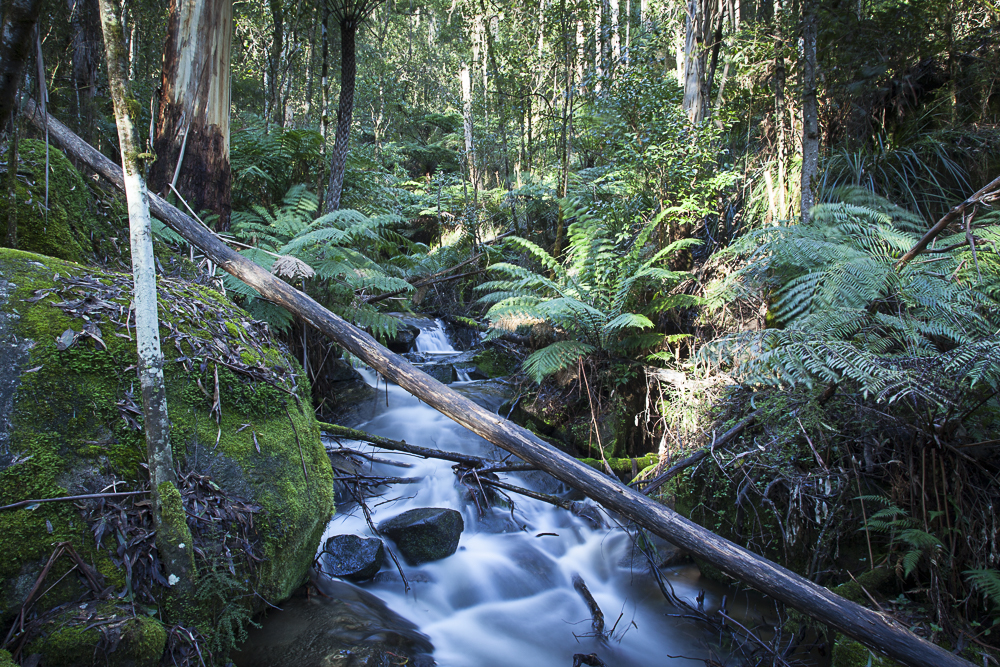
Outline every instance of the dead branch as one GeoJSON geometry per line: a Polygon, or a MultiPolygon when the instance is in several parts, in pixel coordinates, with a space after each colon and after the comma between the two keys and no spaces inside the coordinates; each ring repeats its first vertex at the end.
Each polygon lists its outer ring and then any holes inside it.
{"type": "Polygon", "coordinates": [[[21,501],[0,507],[0,511],[11,510],[30,505],[43,503],[82,500],[100,498],[122,497],[145,494],[149,491],[134,491],[130,492],[119,492],[77,495],[42,499],[31,499],[21,501]]]}
{"type": "Polygon", "coordinates": [[[605,631],[605,620],[604,615],[598,604],[589,590],[584,580],[578,573],[574,573],[572,577],[573,586],[583,599],[587,606],[591,614],[593,635],[601,644],[606,644],[607,638],[605,631]]]}
{"type": "Polygon", "coordinates": [[[736,438],[744,429],[755,421],[760,412],[759,409],[742,420],[720,437],[710,446],[700,450],[680,461],[664,473],[650,481],[648,485],[642,490],[643,494],[648,495],[685,469],[697,463],[714,451],[728,446],[735,442],[736,438]]]}

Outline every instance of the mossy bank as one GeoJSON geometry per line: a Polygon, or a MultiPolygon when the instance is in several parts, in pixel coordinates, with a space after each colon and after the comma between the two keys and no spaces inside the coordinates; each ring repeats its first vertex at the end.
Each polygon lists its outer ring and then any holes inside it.
{"type": "MultiPolygon", "coordinates": [[[[333,508],[332,475],[309,400],[310,390],[299,368],[263,326],[210,289],[162,278],[159,285],[161,328],[174,458],[180,473],[187,476],[193,505],[187,507],[192,533],[211,536],[204,526],[219,518],[209,512],[220,497],[232,499],[240,509],[240,531],[253,558],[233,553],[227,543],[201,544],[199,598],[165,603],[167,587],[133,580],[141,564],[127,562],[133,545],[122,545],[124,526],[108,519],[107,499],[48,503],[0,512],[0,623],[7,628],[57,544],[67,542],[100,574],[111,595],[136,596],[141,588],[152,595],[141,608],[160,622],[191,624],[206,638],[219,634],[220,615],[228,622],[271,601],[281,600],[302,582],[333,508]],[[212,498],[199,502],[198,487],[212,498]]],[[[0,250],[0,506],[30,499],[148,489],[132,315],[130,311],[131,277],[19,251],[0,250]]],[[[37,610],[50,609],[86,594],[82,579],[74,572],[36,601],[37,610]]],[[[70,559],[60,559],[50,571],[45,589],[71,569],[70,559]]],[[[128,497],[128,512],[141,513],[144,496],[128,497]]]]}

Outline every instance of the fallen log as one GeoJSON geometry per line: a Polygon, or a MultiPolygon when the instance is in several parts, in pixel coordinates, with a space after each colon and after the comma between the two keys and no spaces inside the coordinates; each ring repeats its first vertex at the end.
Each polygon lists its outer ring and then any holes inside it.
{"type": "Polygon", "coordinates": [[[407,453],[426,458],[432,458],[450,461],[471,467],[483,467],[497,462],[485,458],[417,446],[401,441],[394,440],[355,429],[338,425],[319,422],[320,431],[335,436],[368,443],[385,449],[407,453]]]}
{"type": "MultiPolygon", "coordinates": [[[[413,367],[409,362],[378,344],[375,340],[258,265],[223,244],[213,232],[155,195],[149,196],[152,214],[203,252],[211,261],[252,287],[270,301],[285,308],[326,335],[387,378],[468,429],[579,490],[597,502],[719,568],[728,575],[857,640],[876,651],[912,667],[971,667],[969,662],[913,634],[888,617],[851,602],[790,571],[724,539],[667,508],[546,444],[527,430],[509,422],[413,367]]],[[[124,186],[121,168],[81,139],[53,117],[42,113],[32,99],[25,99],[23,109],[28,118],[39,127],[48,122],[49,135],[71,155],[119,188],[124,186]]]]}

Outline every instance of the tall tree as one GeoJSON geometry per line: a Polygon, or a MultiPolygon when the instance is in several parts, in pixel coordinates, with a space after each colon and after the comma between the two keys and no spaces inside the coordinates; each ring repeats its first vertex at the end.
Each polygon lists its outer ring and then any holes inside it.
{"type": "Polygon", "coordinates": [[[809,222],[812,207],[816,204],[814,180],[818,172],[819,142],[818,113],[816,79],[817,56],[816,52],[817,30],[816,0],[803,0],[802,13],[802,135],[801,204],[802,222],[809,222]]]}
{"type": "Polygon", "coordinates": [[[2,32],[0,36],[0,128],[5,127],[14,107],[16,93],[21,83],[25,64],[28,58],[32,44],[32,38],[41,6],[41,0],[13,0],[5,7],[2,32]]]}
{"type": "MultiPolygon", "coordinates": [[[[68,0],[73,34],[71,46],[72,52],[72,77],[78,129],[81,137],[88,143],[94,144],[95,135],[95,112],[97,89],[97,79],[101,58],[101,27],[97,0],[68,0]]],[[[134,48],[134,37],[129,47],[134,48]]]]}
{"type": "Polygon", "coordinates": [[[339,209],[347,157],[350,129],[352,123],[356,76],[356,37],[358,26],[375,10],[382,0],[329,0],[327,6],[331,14],[339,24],[341,37],[341,87],[337,115],[337,121],[329,182],[325,196],[325,210],[330,211],[339,209]]]}
{"type": "Polygon", "coordinates": [[[229,228],[231,193],[231,171],[229,159],[230,125],[230,53],[233,30],[232,0],[171,0],[163,65],[154,149],[157,158],[150,171],[149,182],[152,189],[166,196],[175,188],[194,211],[209,210],[218,215],[216,230],[223,231],[229,228]]]}
{"type": "Polygon", "coordinates": [[[170,584],[181,590],[190,589],[195,571],[191,535],[187,525],[173,462],[163,369],[164,362],[160,345],[156,279],[148,193],[143,173],[143,160],[149,155],[141,152],[132,118],[136,102],[132,96],[127,75],[126,53],[122,26],[112,0],[99,0],[109,81],[119,139],[129,217],[138,371],[141,386],[148,465],[154,502],[157,548],[170,584]]]}

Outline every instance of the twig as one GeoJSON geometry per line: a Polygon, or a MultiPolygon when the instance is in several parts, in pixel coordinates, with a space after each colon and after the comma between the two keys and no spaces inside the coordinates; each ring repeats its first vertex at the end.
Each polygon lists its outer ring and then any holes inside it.
{"type": "Polygon", "coordinates": [[[70,501],[100,498],[119,497],[137,495],[148,493],[148,491],[133,491],[131,492],[124,492],[87,494],[71,496],[66,496],[54,498],[22,500],[18,502],[0,507],[0,511],[17,509],[26,506],[40,503],[70,501]]]}
{"type": "Polygon", "coordinates": [[[966,208],[980,204],[988,204],[995,199],[1000,191],[1000,176],[960,204],[954,207],[929,230],[925,234],[896,264],[894,268],[899,273],[911,260],[919,254],[950,224],[957,218],[964,218],[966,208]]]}
{"type": "Polygon", "coordinates": [[[474,467],[480,467],[487,466],[497,462],[485,458],[433,449],[408,444],[404,441],[397,441],[367,433],[363,431],[329,423],[319,422],[320,430],[333,435],[369,443],[378,447],[395,451],[405,452],[427,458],[446,460],[474,467]]]}
{"type": "Polygon", "coordinates": [[[500,488],[521,495],[548,503],[570,511],[573,509],[573,501],[565,500],[549,494],[545,494],[520,487],[508,483],[479,476],[478,479],[482,483],[500,488]]]}
{"type": "Polygon", "coordinates": [[[760,408],[749,415],[716,440],[713,446],[704,448],[680,461],[665,472],[652,480],[642,491],[643,494],[648,495],[671,479],[680,472],[705,458],[715,449],[723,448],[733,443],[738,435],[748,426],[754,422],[761,412],[760,408]]]}
{"type": "Polygon", "coordinates": [[[413,464],[375,456],[358,450],[341,447],[336,449],[327,449],[328,456],[339,454],[343,454],[347,456],[356,456],[375,463],[403,468],[412,468],[413,464]]]}
{"type": "Polygon", "coordinates": [[[607,637],[605,633],[605,618],[603,613],[598,604],[589,590],[584,580],[578,573],[574,573],[572,577],[573,586],[583,599],[591,613],[593,634],[601,644],[607,644],[607,637]]]}

